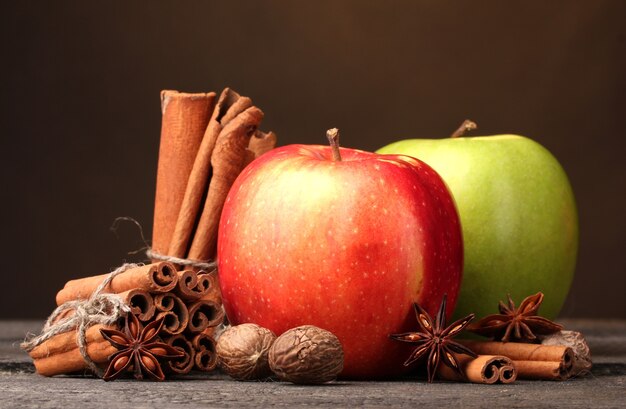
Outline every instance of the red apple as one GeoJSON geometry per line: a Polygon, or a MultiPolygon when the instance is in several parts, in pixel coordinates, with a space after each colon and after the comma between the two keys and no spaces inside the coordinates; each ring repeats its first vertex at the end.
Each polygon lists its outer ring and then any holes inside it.
{"type": "Polygon", "coordinates": [[[463,257],[461,230],[455,204],[444,182],[432,168],[417,159],[400,155],[382,155],[351,149],[341,149],[335,144],[332,149],[328,146],[290,145],[273,150],[251,163],[236,180],[226,200],[220,221],[218,245],[219,278],[226,312],[231,324],[254,323],[280,334],[291,328],[306,324],[314,325],[333,332],[343,344],[345,355],[343,377],[372,378],[392,376],[406,372],[402,364],[412,350],[409,346],[390,341],[388,335],[416,329],[412,303],[417,302],[434,315],[445,292],[448,296],[448,315],[453,310],[461,280],[463,257]]]}

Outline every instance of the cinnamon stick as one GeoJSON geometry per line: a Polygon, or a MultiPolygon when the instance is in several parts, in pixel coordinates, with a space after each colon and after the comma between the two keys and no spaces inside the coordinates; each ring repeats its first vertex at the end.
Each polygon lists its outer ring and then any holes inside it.
{"type": "Polygon", "coordinates": [[[211,159],[211,164],[213,172],[204,206],[189,251],[188,258],[195,260],[203,260],[214,258],[216,251],[217,229],[219,219],[227,194],[235,179],[246,164],[246,152],[251,136],[256,130],[263,117],[263,112],[255,107],[249,107],[229,122],[222,130],[217,139],[211,159]]]}
{"type": "MultiPolygon", "coordinates": [[[[54,336],[33,349],[29,353],[34,362],[37,373],[46,376],[51,376],[78,371],[88,368],[79,350],[77,343],[77,332],[75,330],[59,334],[54,336]]],[[[100,329],[105,328],[111,329],[116,327],[99,325],[94,325],[86,330],[85,337],[87,348],[87,353],[92,360],[97,364],[103,364],[107,362],[109,356],[117,351],[112,345],[101,336],[100,329]]]]}
{"type": "Polygon", "coordinates": [[[541,337],[541,345],[560,345],[572,348],[574,355],[574,361],[572,367],[572,376],[577,376],[584,375],[590,372],[593,364],[589,347],[582,333],[575,331],[563,330],[554,334],[546,335],[541,337]]]}
{"type": "Polygon", "coordinates": [[[195,368],[201,371],[208,372],[213,370],[216,368],[217,364],[216,343],[213,337],[203,333],[202,333],[195,336],[192,341],[195,352],[195,356],[194,360],[195,364],[195,368]]]}
{"type": "Polygon", "coordinates": [[[253,151],[255,158],[256,158],[271,150],[275,147],[277,140],[276,134],[273,132],[266,133],[259,130],[257,130],[251,138],[248,146],[248,150],[253,151]]]}
{"type": "Polygon", "coordinates": [[[163,324],[161,332],[168,335],[175,335],[179,334],[183,332],[185,328],[182,324],[180,319],[178,315],[171,311],[167,311],[163,312],[157,312],[155,318],[156,319],[163,319],[163,324]]]}
{"type": "Polygon", "coordinates": [[[516,366],[519,379],[539,379],[562,380],[571,377],[574,358],[573,352],[571,348],[564,346],[552,346],[536,344],[509,342],[489,342],[464,340],[458,341],[478,354],[504,355],[512,360],[516,366]]]}
{"type": "Polygon", "coordinates": [[[189,306],[189,323],[187,327],[188,331],[192,333],[199,333],[204,331],[205,329],[219,325],[223,322],[224,316],[224,311],[221,305],[214,302],[214,301],[202,299],[189,306]]]}
{"type": "Polygon", "coordinates": [[[175,222],[175,228],[169,246],[168,255],[181,258],[186,257],[189,244],[192,238],[193,231],[201,209],[202,199],[207,192],[211,167],[211,157],[218,137],[224,126],[244,110],[252,105],[250,98],[243,97],[227,87],[222,93],[214,109],[205,131],[188,178],[184,180],[186,187],[179,212],[175,222]]]}
{"type": "MultiPolygon", "coordinates": [[[[33,360],[34,365],[37,373],[43,376],[52,376],[70,373],[83,370],[88,368],[78,348],[72,350],[47,357],[38,358],[33,360]]],[[[108,357],[118,350],[106,341],[102,342],[92,342],[87,345],[87,353],[98,366],[105,365],[108,361],[108,357]]]]}
{"type": "Polygon", "coordinates": [[[207,295],[210,291],[214,291],[216,286],[216,272],[214,271],[207,273],[197,273],[192,270],[187,270],[178,272],[178,283],[175,289],[176,295],[186,302],[195,301],[207,295]]]}
{"type": "Polygon", "coordinates": [[[179,334],[168,338],[165,342],[183,352],[183,357],[166,361],[165,366],[166,369],[177,374],[186,374],[190,372],[195,363],[195,350],[192,344],[185,336],[179,334]]]}
{"type": "Polygon", "coordinates": [[[139,289],[131,289],[119,294],[127,303],[131,308],[131,313],[135,314],[140,321],[148,321],[154,316],[155,308],[153,297],[147,291],[139,289]]]}
{"type": "Polygon", "coordinates": [[[517,360],[536,361],[549,361],[564,362],[568,359],[571,349],[564,346],[551,346],[535,344],[512,342],[481,341],[465,340],[459,340],[459,342],[466,346],[476,353],[481,354],[503,355],[508,357],[515,361],[517,360]]]}
{"type": "MultiPolygon", "coordinates": [[[[223,323],[225,318],[225,314],[222,306],[222,302],[221,291],[219,285],[219,278],[217,274],[212,277],[213,279],[214,277],[215,283],[212,290],[204,296],[201,300],[211,302],[215,305],[219,306],[220,310],[220,316],[211,323],[211,325],[207,324],[207,327],[201,332],[210,336],[214,336],[216,332],[217,327],[223,323]]],[[[202,325],[198,328],[200,328],[204,325],[202,325]]]]}
{"type": "Polygon", "coordinates": [[[162,127],[161,132],[156,187],[152,246],[154,251],[163,254],[167,254],[184,197],[187,181],[192,170],[195,159],[214,107],[216,93],[200,93],[192,94],[166,90],[161,92],[162,127]]]}
{"type": "Polygon", "coordinates": [[[571,365],[564,365],[560,362],[556,361],[533,361],[515,360],[515,365],[518,371],[519,378],[522,379],[545,380],[565,380],[571,377],[571,365]]]}
{"type": "Polygon", "coordinates": [[[155,307],[159,311],[156,316],[156,319],[164,318],[163,326],[161,331],[170,335],[180,334],[187,328],[190,318],[190,313],[185,303],[177,296],[171,293],[167,293],[163,294],[157,294],[154,298],[155,307]]]}
{"type": "MultiPolygon", "coordinates": [[[[77,348],[77,330],[73,330],[56,335],[45,341],[31,350],[28,354],[34,359],[43,358],[70,351],[77,348]]],[[[99,330],[104,328],[109,329],[116,329],[112,326],[95,325],[88,328],[85,332],[85,339],[87,344],[105,341],[99,330]]]]}
{"type": "Polygon", "coordinates": [[[456,356],[460,368],[465,376],[465,379],[446,365],[440,365],[438,369],[438,374],[441,379],[457,381],[468,381],[474,383],[490,384],[499,383],[508,384],[514,382],[517,377],[517,372],[514,364],[510,358],[504,356],[484,355],[480,355],[475,359],[466,355],[457,354],[456,356]]]}
{"type": "Polygon", "coordinates": [[[211,274],[210,278],[212,281],[210,285],[210,289],[208,293],[202,297],[203,300],[207,300],[212,301],[218,305],[222,305],[222,298],[221,291],[219,283],[219,277],[216,270],[215,274],[211,274]]]}
{"type": "MultiPolygon", "coordinates": [[[[104,292],[119,293],[133,289],[139,289],[151,292],[164,292],[171,291],[176,285],[178,277],[175,268],[172,264],[164,262],[156,263],[132,268],[114,277],[104,292]]],[[[104,280],[109,274],[102,274],[104,275],[93,276],[80,279],[71,280],[66,283],[63,289],[58,292],[56,298],[57,305],[61,305],[68,301],[79,299],[87,299],[93,292],[104,280]]]]}
{"type": "Polygon", "coordinates": [[[242,171],[246,167],[253,161],[256,159],[255,153],[249,149],[247,148],[244,153],[244,164],[242,167],[242,171]]]}
{"type": "MultiPolygon", "coordinates": [[[[152,295],[146,291],[137,288],[122,292],[117,294],[131,307],[131,312],[137,316],[140,320],[145,321],[149,320],[154,316],[155,310],[154,301],[152,295]]],[[[63,319],[68,318],[74,315],[74,310],[66,310],[66,311],[55,319],[55,323],[63,319]]]]}

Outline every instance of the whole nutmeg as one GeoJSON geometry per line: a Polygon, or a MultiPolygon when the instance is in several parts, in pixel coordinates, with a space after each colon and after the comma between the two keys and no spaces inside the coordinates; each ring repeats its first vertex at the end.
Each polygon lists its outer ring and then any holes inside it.
{"type": "Polygon", "coordinates": [[[268,362],[268,352],[276,337],[272,331],[254,324],[248,323],[231,327],[224,331],[219,338],[217,342],[216,351],[221,369],[232,377],[238,380],[250,380],[267,378],[272,375],[268,362]]]}
{"type": "Polygon", "coordinates": [[[271,369],[281,380],[301,384],[320,384],[334,380],[343,368],[344,355],[342,346],[337,337],[329,331],[310,325],[305,325],[287,331],[276,339],[269,353],[269,361],[271,369]]]}

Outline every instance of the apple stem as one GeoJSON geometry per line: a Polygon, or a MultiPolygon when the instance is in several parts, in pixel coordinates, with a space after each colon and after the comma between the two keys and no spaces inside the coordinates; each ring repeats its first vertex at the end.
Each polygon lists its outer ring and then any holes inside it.
{"type": "Polygon", "coordinates": [[[470,120],[466,119],[459,127],[459,128],[452,133],[450,137],[455,138],[460,137],[464,135],[468,132],[477,129],[477,124],[474,122],[470,120]]]}
{"type": "Polygon", "coordinates": [[[333,161],[340,161],[342,160],[339,148],[339,130],[336,128],[332,128],[327,131],[326,134],[327,137],[332,150],[333,156],[333,161]]]}

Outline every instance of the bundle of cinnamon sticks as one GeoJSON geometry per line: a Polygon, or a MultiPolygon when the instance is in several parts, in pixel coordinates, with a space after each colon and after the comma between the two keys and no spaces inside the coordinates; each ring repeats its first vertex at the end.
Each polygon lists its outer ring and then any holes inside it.
{"type": "Polygon", "coordinates": [[[513,383],[516,379],[539,380],[565,380],[583,373],[591,367],[580,363],[588,361],[589,357],[577,355],[570,345],[528,344],[530,343],[487,341],[460,340],[458,341],[479,355],[475,359],[465,355],[456,355],[457,360],[464,378],[459,376],[456,372],[446,366],[441,365],[438,370],[439,379],[454,381],[464,381],[487,384],[500,383],[513,383]]]}
{"type": "Polygon", "coordinates": [[[485,354],[502,355],[508,357],[512,362],[516,369],[518,378],[522,379],[557,380],[564,380],[576,375],[573,370],[575,357],[573,351],[570,347],[563,345],[556,346],[515,342],[481,341],[462,341],[460,342],[478,354],[485,354]]]}
{"type": "MultiPolygon", "coordinates": [[[[276,134],[258,131],[264,113],[252,104],[251,100],[226,87],[218,98],[214,92],[193,94],[167,90],[161,92],[162,125],[157,176],[152,248],[153,264],[132,268],[114,277],[106,287],[105,292],[117,294],[131,307],[131,311],[143,324],[163,318],[163,324],[159,336],[165,342],[183,352],[185,357],[164,363],[171,373],[184,374],[192,370],[211,371],[216,365],[214,330],[225,320],[216,271],[201,266],[215,264],[206,262],[215,259],[218,223],[226,196],[235,179],[248,163],[276,146],[276,134]],[[178,264],[167,262],[170,257],[176,258],[178,264]],[[191,262],[191,266],[185,267],[181,260],[191,262]]],[[[56,334],[29,351],[38,373],[49,376],[80,371],[88,367],[77,345],[77,330],[56,334]]],[[[88,299],[108,274],[68,281],[55,298],[59,306],[69,301],[88,299]]],[[[102,325],[95,325],[87,329],[85,336],[87,354],[96,365],[103,366],[115,349],[101,334],[102,325]]]]}
{"type": "Polygon", "coordinates": [[[276,136],[273,132],[265,133],[257,130],[264,115],[262,111],[253,105],[251,100],[226,87],[217,100],[215,93],[188,94],[175,91],[161,91],[162,124],[154,215],[152,251],[161,255],[191,260],[213,260],[216,254],[217,229],[222,208],[230,187],[243,168],[255,158],[272,149],[276,143],[276,136]]]}
{"type": "MultiPolygon", "coordinates": [[[[105,292],[118,294],[131,306],[131,313],[144,323],[163,318],[164,324],[159,335],[163,341],[182,350],[185,354],[183,358],[167,362],[167,367],[172,373],[185,374],[192,370],[209,371],[216,367],[215,343],[213,336],[215,328],[223,322],[224,315],[219,296],[215,272],[198,274],[189,270],[178,272],[172,263],[160,262],[131,268],[113,278],[109,285],[105,288],[105,292]]],[[[76,330],[53,336],[29,352],[38,373],[47,376],[69,373],[85,370],[87,365],[78,349],[76,330]]],[[[56,299],[58,305],[68,302],[88,297],[105,278],[106,274],[68,281],[58,293],[56,299]]],[[[117,350],[99,333],[101,328],[113,328],[95,324],[86,331],[87,354],[97,365],[106,366],[109,357],[117,350]]]]}

